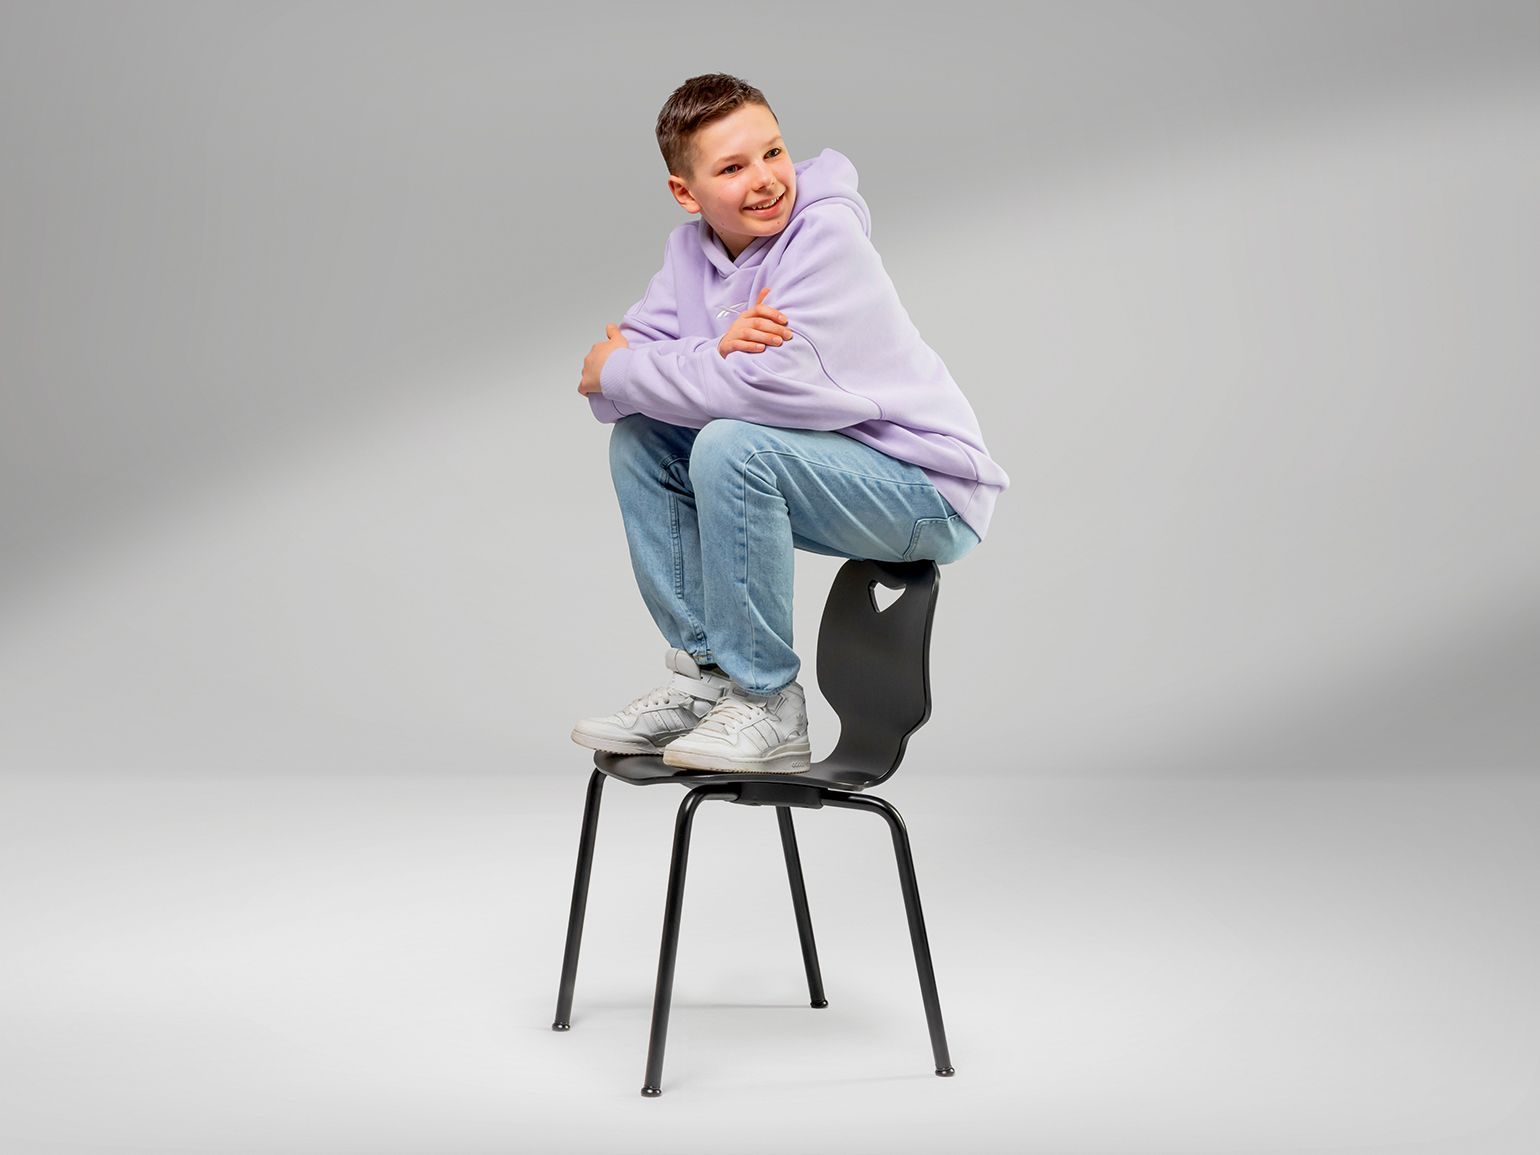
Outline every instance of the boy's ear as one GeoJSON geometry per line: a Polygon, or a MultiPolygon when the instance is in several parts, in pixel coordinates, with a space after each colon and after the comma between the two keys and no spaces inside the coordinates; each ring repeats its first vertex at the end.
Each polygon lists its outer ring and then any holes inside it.
{"type": "Polygon", "coordinates": [[[682,207],[692,214],[701,211],[698,203],[689,193],[686,183],[676,176],[671,175],[668,180],[668,188],[670,193],[682,207]]]}

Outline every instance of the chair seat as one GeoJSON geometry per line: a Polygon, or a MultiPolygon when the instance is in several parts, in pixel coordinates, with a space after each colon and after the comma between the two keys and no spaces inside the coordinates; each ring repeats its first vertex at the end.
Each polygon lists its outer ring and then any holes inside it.
{"type": "Polygon", "coordinates": [[[812,764],[807,771],[796,773],[713,772],[673,767],[665,764],[661,756],[595,752],[594,765],[608,776],[636,785],[675,783],[691,788],[703,785],[730,785],[754,782],[809,786],[861,792],[877,780],[869,771],[849,765],[832,755],[812,764]]]}

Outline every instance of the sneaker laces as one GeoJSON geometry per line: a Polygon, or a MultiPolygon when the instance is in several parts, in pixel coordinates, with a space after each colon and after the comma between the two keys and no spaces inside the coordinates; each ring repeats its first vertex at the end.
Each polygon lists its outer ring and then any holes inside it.
{"type": "Polygon", "coordinates": [[[768,716],[768,709],[761,703],[749,701],[730,693],[721,699],[701,721],[703,727],[710,724],[724,732],[729,732],[768,716]]]}
{"type": "Polygon", "coordinates": [[[636,698],[619,712],[624,715],[637,715],[643,710],[653,707],[673,704],[675,689],[670,685],[664,685],[636,698]]]}

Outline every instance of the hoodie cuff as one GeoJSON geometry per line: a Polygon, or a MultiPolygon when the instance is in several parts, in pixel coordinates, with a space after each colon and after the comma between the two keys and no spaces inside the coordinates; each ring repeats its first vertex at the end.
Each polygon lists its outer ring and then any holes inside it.
{"type": "Polygon", "coordinates": [[[591,393],[587,396],[593,416],[601,423],[614,423],[627,414],[623,412],[611,401],[601,393],[591,393]]]}
{"type": "Polygon", "coordinates": [[[612,351],[605,361],[600,373],[600,392],[613,403],[620,403],[626,400],[626,393],[630,384],[629,362],[634,353],[630,348],[621,347],[612,351]]]}

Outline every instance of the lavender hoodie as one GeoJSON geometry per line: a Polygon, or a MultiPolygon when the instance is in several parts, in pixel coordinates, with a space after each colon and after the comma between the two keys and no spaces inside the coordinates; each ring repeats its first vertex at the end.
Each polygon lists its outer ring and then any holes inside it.
{"type": "Polygon", "coordinates": [[[857,191],[857,173],[850,159],[828,148],[796,166],[796,195],[788,222],[778,234],[756,238],[733,261],[703,218],[684,223],[670,231],[661,269],[618,326],[631,345],[612,351],[602,368],[599,393],[588,395],[595,418],[607,424],[636,411],[675,425],[697,429],[720,417],[785,428],[835,431],[919,468],[982,540],[997,499],[1010,480],[987,453],[975,413],[937,354],[927,345],[908,316],[870,238],[869,208],[857,191]],[[717,345],[738,314],[748,308],[766,284],[772,289],[765,302],[785,314],[795,338],[761,352],[720,354],[717,345]]]}

